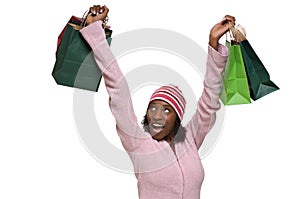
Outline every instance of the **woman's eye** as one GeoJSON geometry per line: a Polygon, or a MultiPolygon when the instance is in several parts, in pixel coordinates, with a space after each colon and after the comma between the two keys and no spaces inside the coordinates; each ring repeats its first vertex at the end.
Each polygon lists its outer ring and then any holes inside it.
{"type": "Polygon", "coordinates": [[[154,111],[156,110],[156,107],[150,107],[149,110],[154,111]]]}
{"type": "Polygon", "coordinates": [[[170,109],[167,108],[163,111],[166,113],[170,113],[170,109]]]}

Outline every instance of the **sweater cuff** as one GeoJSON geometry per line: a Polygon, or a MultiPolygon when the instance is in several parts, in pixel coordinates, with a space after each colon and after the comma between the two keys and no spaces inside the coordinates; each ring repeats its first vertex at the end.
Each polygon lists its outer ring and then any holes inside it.
{"type": "Polygon", "coordinates": [[[88,43],[93,50],[97,48],[97,46],[101,45],[103,41],[104,42],[107,44],[105,33],[103,28],[102,25],[103,22],[100,20],[101,21],[97,21],[81,29],[80,31],[82,35],[88,43]]]}
{"type": "Polygon", "coordinates": [[[217,51],[209,45],[208,48],[208,54],[212,56],[213,61],[218,64],[216,64],[218,68],[223,68],[226,63],[228,55],[228,48],[225,46],[221,44],[218,44],[218,51],[217,51]]]}

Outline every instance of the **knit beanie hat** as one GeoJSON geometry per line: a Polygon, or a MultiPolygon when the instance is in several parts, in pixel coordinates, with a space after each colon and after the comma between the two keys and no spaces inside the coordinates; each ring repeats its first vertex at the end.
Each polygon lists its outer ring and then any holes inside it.
{"type": "Polygon", "coordinates": [[[168,103],[175,111],[179,117],[182,122],[184,112],[185,110],[186,102],[183,95],[181,90],[176,86],[171,84],[170,84],[169,85],[163,86],[154,91],[154,92],[151,97],[149,103],[150,103],[155,100],[162,100],[168,103]]]}

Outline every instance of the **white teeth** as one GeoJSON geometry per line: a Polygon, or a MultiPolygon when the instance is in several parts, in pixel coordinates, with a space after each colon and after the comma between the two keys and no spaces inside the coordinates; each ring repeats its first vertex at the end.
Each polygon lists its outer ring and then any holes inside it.
{"type": "Polygon", "coordinates": [[[164,126],[165,125],[155,123],[151,124],[155,127],[159,128],[163,128],[164,126]]]}

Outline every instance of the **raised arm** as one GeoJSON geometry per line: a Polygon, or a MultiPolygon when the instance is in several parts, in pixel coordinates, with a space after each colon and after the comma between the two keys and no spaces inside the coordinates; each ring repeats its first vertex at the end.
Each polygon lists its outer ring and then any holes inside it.
{"type": "Polygon", "coordinates": [[[223,20],[215,25],[211,30],[209,38],[209,43],[206,70],[205,78],[203,83],[204,87],[202,94],[197,104],[197,109],[195,113],[192,118],[186,126],[186,127],[191,133],[189,138],[193,140],[196,144],[197,148],[199,149],[205,137],[209,131],[215,123],[216,117],[216,111],[220,109],[219,97],[221,92],[222,84],[222,73],[226,63],[228,55],[228,49],[223,45],[219,44],[219,40],[235,23],[235,18],[231,16],[226,15],[223,20]]]}
{"type": "Polygon", "coordinates": [[[107,43],[104,31],[102,27],[103,22],[108,12],[108,8],[105,6],[102,7],[98,6],[90,7],[90,13],[88,16],[86,21],[88,25],[80,31],[81,33],[92,49],[95,60],[100,69],[101,69],[107,91],[109,95],[109,105],[113,115],[116,120],[116,128],[125,150],[129,152],[133,151],[143,142],[145,138],[149,138],[149,134],[144,133],[142,129],[139,126],[133,108],[130,91],[126,80],[120,69],[116,59],[115,58],[107,43]]]}

